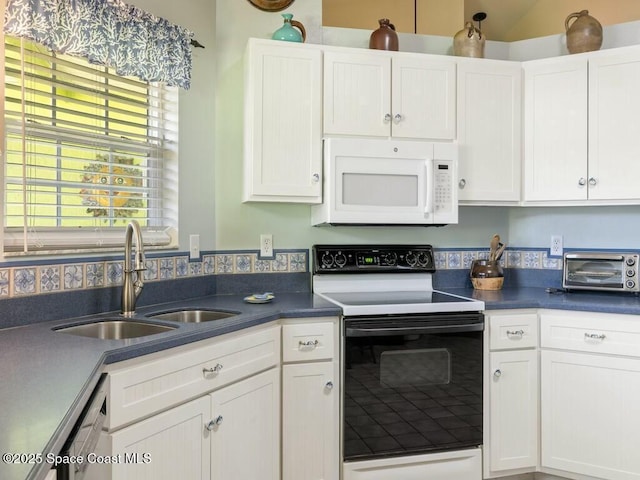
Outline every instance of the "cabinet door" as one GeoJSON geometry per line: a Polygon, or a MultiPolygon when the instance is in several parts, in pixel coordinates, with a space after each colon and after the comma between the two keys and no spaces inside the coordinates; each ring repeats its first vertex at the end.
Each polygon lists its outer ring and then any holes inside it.
{"type": "Polygon", "coordinates": [[[245,178],[244,201],[262,201],[312,203],[321,203],[322,143],[322,56],[320,49],[284,45],[280,43],[249,41],[246,62],[245,108],[245,178]]]}
{"type": "Polygon", "coordinates": [[[617,199],[639,199],[638,179],[640,175],[640,124],[637,118],[637,113],[640,109],[640,93],[638,86],[640,75],[640,49],[634,47],[623,52],[597,56],[589,61],[589,198],[598,200],[617,199]]]}
{"type": "Polygon", "coordinates": [[[99,453],[117,460],[109,464],[95,463],[88,466],[87,479],[141,480],[208,479],[210,474],[210,452],[209,433],[204,426],[210,419],[210,399],[206,396],[174,408],[110,434],[103,433],[99,445],[99,453]]]}
{"type": "Polygon", "coordinates": [[[337,479],[339,475],[339,402],[338,379],[334,362],[324,362],[283,365],[283,480],[330,480],[337,479]]]}
{"type": "Polygon", "coordinates": [[[574,58],[564,56],[559,59],[541,60],[524,63],[524,189],[524,201],[586,200],[587,193],[587,60],[583,58],[574,58]]]}
{"type": "Polygon", "coordinates": [[[405,54],[392,57],[392,96],[391,104],[392,126],[391,133],[393,137],[445,140],[455,139],[456,97],[456,65],[454,59],[437,59],[429,56],[405,54]]]}
{"type": "Polygon", "coordinates": [[[543,350],[541,356],[541,366],[542,466],[604,479],[617,480],[640,479],[640,457],[637,451],[640,438],[640,359],[543,350]]]}
{"type": "Polygon", "coordinates": [[[211,402],[211,480],[241,479],[246,480],[278,480],[280,476],[280,392],[279,369],[271,369],[210,394],[211,402]]]}
{"type": "Polygon", "coordinates": [[[521,172],[521,101],[522,79],[520,62],[504,62],[461,60],[458,66],[458,110],[459,174],[459,201],[473,203],[518,202],[520,198],[521,172]]]}
{"type": "Polygon", "coordinates": [[[536,468],[538,460],[538,382],[537,351],[533,349],[496,352],[490,353],[490,409],[489,414],[490,430],[489,446],[490,450],[490,471],[495,472],[504,470],[528,468],[532,471],[536,468]]]}
{"type": "Polygon", "coordinates": [[[361,53],[326,51],[324,55],[324,134],[332,134],[386,136],[390,136],[391,106],[391,60],[389,55],[378,52],[361,53]]]}

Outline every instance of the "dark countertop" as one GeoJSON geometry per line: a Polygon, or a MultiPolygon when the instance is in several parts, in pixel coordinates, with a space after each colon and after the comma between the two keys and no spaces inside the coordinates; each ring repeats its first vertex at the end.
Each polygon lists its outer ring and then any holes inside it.
{"type": "Polygon", "coordinates": [[[91,319],[117,317],[117,313],[48,322],[0,330],[0,435],[0,453],[32,454],[32,464],[23,464],[0,462],[0,478],[6,480],[41,479],[45,476],[51,465],[47,463],[47,455],[59,453],[98,380],[104,364],[112,363],[228,333],[283,318],[330,316],[340,315],[341,311],[330,303],[309,293],[278,294],[270,304],[246,304],[241,296],[229,295],[211,296],[138,309],[135,318],[144,320],[146,314],[176,309],[181,307],[224,310],[240,313],[236,316],[201,324],[180,324],[157,320],[152,322],[179,326],[174,331],[128,340],[101,340],[57,332],[52,329],[60,326],[87,322],[91,319]],[[35,454],[43,454],[40,462],[35,454]]]}
{"type": "MultiPolygon", "coordinates": [[[[139,308],[135,318],[145,320],[145,315],[180,308],[216,309],[239,312],[237,316],[202,324],[181,324],[173,331],[152,336],[128,340],[98,340],[53,331],[57,327],[117,316],[115,313],[35,324],[0,330],[0,432],[0,453],[43,454],[43,462],[39,464],[16,464],[0,463],[0,477],[4,480],[42,479],[51,465],[46,464],[47,454],[59,452],[99,378],[103,365],[128,359],[228,333],[283,318],[330,316],[340,315],[340,310],[328,302],[310,293],[277,294],[273,303],[254,305],[245,303],[242,296],[230,295],[219,295],[139,308]]],[[[486,310],[538,308],[576,310],[640,315],[640,297],[634,295],[590,292],[550,293],[543,288],[505,288],[499,291],[481,291],[470,288],[440,288],[444,291],[485,301],[486,310]]],[[[171,322],[154,320],[154,323],[177,325],[171,322]]]]}

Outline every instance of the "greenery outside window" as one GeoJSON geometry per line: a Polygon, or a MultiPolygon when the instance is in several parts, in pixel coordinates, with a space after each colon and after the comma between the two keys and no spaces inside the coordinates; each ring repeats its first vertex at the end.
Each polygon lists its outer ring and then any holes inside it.
{"type": "Polygon", "coordinates": [[[133,218],[145,229],[144,242],[160,248],[177,247],[177,87],[117,75],[111,68],[91,64],[85,59],[54,53],[38,43],[6,35],[3,42],[4,77],[3,152],[3,213],[4,225],[3,248],[5,255],[94,251],[117,248],[122,245],[126,225],[133,218]]]}

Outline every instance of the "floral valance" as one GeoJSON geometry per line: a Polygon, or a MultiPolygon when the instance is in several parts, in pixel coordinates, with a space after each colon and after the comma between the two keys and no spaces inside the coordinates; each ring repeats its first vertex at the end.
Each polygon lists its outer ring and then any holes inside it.
{"type": "Polygon", "coordinates": [[[117,0],[7,0],[4,29],[5,33],[30,39],[42,44],[53,51],[86,58],[89,62],[113,67],[120,76],[135,76],[143,80],[163,82],[189,89],[192,63],[191,52],[191,31],[117,0]]]}

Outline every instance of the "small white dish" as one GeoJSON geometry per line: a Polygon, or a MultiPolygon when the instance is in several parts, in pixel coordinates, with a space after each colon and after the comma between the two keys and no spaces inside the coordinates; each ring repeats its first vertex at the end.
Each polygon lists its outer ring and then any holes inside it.
{"type": "Polygon", "coordinates": [[[267,303],[271,302],[275,297],[271,292],[267,292],[260,294],[254,294],[244,297],[244,301],[248,303],[258,304],[267,303]]]}

